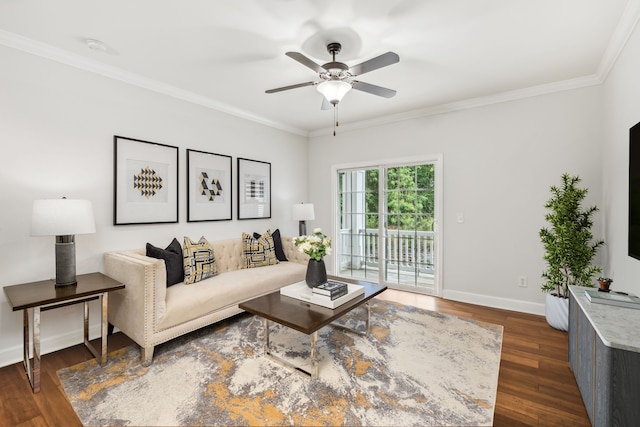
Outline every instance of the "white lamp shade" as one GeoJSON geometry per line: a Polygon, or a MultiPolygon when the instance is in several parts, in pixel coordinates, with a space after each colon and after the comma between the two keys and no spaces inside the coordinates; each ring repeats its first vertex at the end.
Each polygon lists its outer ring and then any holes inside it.
{"type": "Polygon", "coordinates": [[[340,80],[330,80],[319,84],[316,89],[322,94],[323,94],[327,101],[335,105],[340,102],[346,93],[352,89],[351,84],[340,80]]]}
{"type": "Polygon", "coordinates": [[[294,220],[298,221],[315,220],[314,213],[314,208],[313,204],[307,203],[302,203],[293,205],[292,215],[294,220]]]}
{"type": "Polygon", "coordinates": [[[33,204],[31,227],[31,236],[56,236],[95,233],[95,225],[92,204],[90,200],[82,200],[66,199],[62,199],[51,199],[35,200],[33,204]]]}

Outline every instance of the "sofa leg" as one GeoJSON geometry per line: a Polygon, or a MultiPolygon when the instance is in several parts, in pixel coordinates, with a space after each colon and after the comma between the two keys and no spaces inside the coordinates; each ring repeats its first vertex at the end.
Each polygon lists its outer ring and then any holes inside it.
{"type": "Polygon", "coordinates": [[[142,365],[146,367],[150,366],[152,363],[154,350],[154,346],[150,346],[152,347],[143,348],[141,349],[141,353],[142,365]]]}

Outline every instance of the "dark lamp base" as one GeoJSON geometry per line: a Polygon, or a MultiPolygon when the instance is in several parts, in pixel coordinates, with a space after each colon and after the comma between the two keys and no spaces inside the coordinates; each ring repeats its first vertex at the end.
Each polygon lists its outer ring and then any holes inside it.
{"type": "Polygon", "coordinates": [[[73,235],[69,236],[57,236],[55,248],[56,270],[56,275],[55,286],[58,287],[77,285],[76,274],[76,267],[75,244],[73,237],[73,235]]]}

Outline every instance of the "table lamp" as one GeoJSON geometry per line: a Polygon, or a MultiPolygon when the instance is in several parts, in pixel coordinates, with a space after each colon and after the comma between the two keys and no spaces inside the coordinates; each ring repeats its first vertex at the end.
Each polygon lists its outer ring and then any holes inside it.
{"type": "Polygon", "coordinates": [[[96,232],[92,206],[90,200],[76,200],[63,198],[61,199],[51,199],[35,200],[33,204],[31,227],[31,236],[56,236],[55,256],[56,268],[56,286],[77,285],[76,276],[75,234],[87,234],[96,232]]]}
{"type": "Polygon", "coordinates": [[[306,235],[306,220],[314,220],[314,209],[313,204],[309,203],[300,203],[293,205],[292,213],[293,219],[299,221],[299,236],[306,235]]]}

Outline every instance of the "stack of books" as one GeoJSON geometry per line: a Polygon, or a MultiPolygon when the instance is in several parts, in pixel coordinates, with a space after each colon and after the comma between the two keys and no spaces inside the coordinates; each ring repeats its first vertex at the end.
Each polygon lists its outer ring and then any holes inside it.
{"type": "Polygon", "coordinates": [[[636,309],[640,309],[640,298],[632,294],[612,291],[608,293],[595,290],[585,290],[585,294],[588,300],[593,303],[603,304],[636,309]]]}
{"type": "Polygon", "coordinates": [[[330,309],[334,309],[348,302],[365,294],[365,286],[348,283],[332,281],[321,288],[310,288],[304,280],[284,287],[280,289],[280,294],[292,298],[330,309]],[[325,288],[342,288],[342,284],[346,286],[346,290],[342,290],[347,294],[342,294],[338,291],[333,290],[333,298],[331,295],[331,291],[325,288]],[[316,289],[315,293],[312,289],[316,289]]]}
{"type": "Polygon", "coordinates": [[[348,287],[347,283],[330,280],[326,283],[313,288],[312,289],[313,294],[322,297],[329,298],[330,300],[334,300],[348,294],[348,287]]]}

